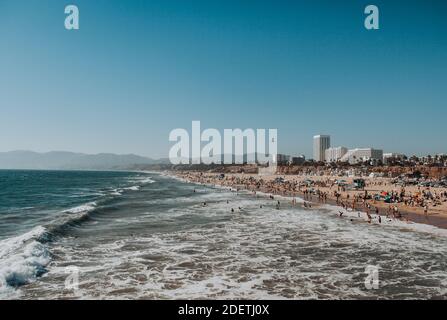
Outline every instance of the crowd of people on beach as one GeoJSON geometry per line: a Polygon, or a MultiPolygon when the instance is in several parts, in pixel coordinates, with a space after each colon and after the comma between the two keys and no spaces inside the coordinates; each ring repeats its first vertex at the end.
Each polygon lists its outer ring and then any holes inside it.
{"type": "MultiPolygon", "coordinates": [[[[268,195],[274,201],[276,195],[291,197],[291,205],[297,205],[296,197],[300,197],[305,201],[298,204],[307,209],[312,208],[312,203],[317,205],[329,203],[340,207],[344,210],[339,211],[339,216],[343,217],[346,212],[357,212],[359,217],[364,214],[369,222],[375,220],[381,224],[382,218],[409,221],[408,212],[412,212],[416,208],[420,208],[427,219],[430,213],[430,209],[439,206],[444,206],[447,201],[447,189],[439,189],[420,186],[409,188],[393,184],[392,180],[376,179],[367,180],[361,190],[353,190],[346,183],[342,183],[338,180],[329,177],[321,179],[311,179],[307,177],[290,177],[277,175],[268,177],[239,174],[221,174],[198,172],[184,172],[179,174],[186,180],[202,184],[217,185],[233,188],[237,194],[242,189],[250,191],[255,195],[260,191],[268,195]]],[[[277,210],[281,210],[281,204],[279,200],[274,204],[277,210]]],[[[242,207],[235,210],[243,211],[242,207]]],[[[233,207],[230,212],[236,212],[233,207]]]]}
{"type": "MultiPolygon", "coordinates": [[[[338,183],[333,179],[320,180],[286,179],[279,176],[273,179],[265,179],[261,176],[245,175],[221,175],[199,172],[183,172],[182,177],[189,181],[203,184],[224,186],[234,188],[237,193],[242,189],[250,191],[255,195],[257,191],[268,194],[271,200],[275,200],[275,195],[289,196],[293,205],[297,204],[296,197],[300,196],[304,201],[302,205],[305,208],[311,208],[313,203],[325,204],[330,203],[341,207],[345,211],[340,211],[340,218],[346,211],[358,212],[358,215],[365,214],[369,223],[374,218],[381,224],[383,215],[386,219],[409,220],[404,208],[419,207],[423,208],[425,216],[429,215],[429,204],[434,207],[447,201],[447,191],[438,191],[419,187],[417,192],[409,192],[404,187],[396,188],[391,191],[382,191],[375,194],[368,191],[366,187],[373,187],[377,188],[388,186],[389,182],[383,181],[377,181],[367,182],[364,189],[353,192],[347,189],[346,185],[338,183]]],[[[278,210],[282,208],[279,199],[274,206],[278,210]]],[[[230,211],[235,212],[234,207],[230,211]]],[[[238,208],[239,212],[244,209],[238,208]]]]}

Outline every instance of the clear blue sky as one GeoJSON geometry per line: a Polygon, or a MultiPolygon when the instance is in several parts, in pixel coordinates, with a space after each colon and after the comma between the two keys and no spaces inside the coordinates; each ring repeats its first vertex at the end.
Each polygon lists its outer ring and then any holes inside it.
{"type": "Polygon", "coordinates": [[[93,153],[103,152],[132,153],[155,157],[167,156],[170,146],[168,135],[173,128],[190,128],[192,120],[201,120],[203,128],[278,128],[279,152],[311,155],[313,134],[331,134],[333,145],[382,148],[387,151],[421,154],[447,152],[447,18],[447,1],[300,1],[208,0],[204,1],[74,0],[69,2],[42,0],[0,0],[0,151],[23,149],[39,151],[63,150],[93,153]],[[75,3],[80,8],[80,31],[64,30],[64,6],[75,3]],[[373,3],[380,8],[380,31],[367,31],[364,27],[364,7],[373,3]]]}

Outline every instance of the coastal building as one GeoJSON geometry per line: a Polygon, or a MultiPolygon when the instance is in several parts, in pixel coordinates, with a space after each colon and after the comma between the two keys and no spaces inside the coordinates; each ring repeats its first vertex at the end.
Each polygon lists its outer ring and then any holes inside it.
{"type": "Polygon", "coordinates": [[[289,155],[281,154],[276,154],[276,164],[279,165],[286,165],[290,159],[290,157],[289,155]]]}
{"type": "Polygon", "coordinates": [[[348,151],[340,160],[342,162],[349,162],[350,164],[354,164],[363,162],[368,161],[382,161],[383,159],[383,150],[370,148],[357,148],[349,150],[348,151]]]}
{"type": "Polygon", "coordinates": [[[325,150],[325,161],[328,162],[338,162],[348,151],[349,150],[345,147],[340,147],[332,147],[325,150]]]}
{"type": "Polygon", "coordinates": [[[397,161],[401,161],[405,159],[405,155],[397,153],[384,153],[383,156],[383,163],[386,164],[392,160],[397,161]]]}
{"type": "Polygon", "coordinates": [[[317,135],[313,137],[313,157],[315,161],[321,161],[321,162],[325,161],[325,153],[326,149],[330,148],[330,136],[328,135],[317,135]]]}
{"type": "Polygon", "coordinates": [[[304,155],[300,155],[302,156],[295,157],[291,157],[288,162],[289,165],[302,165],[306,160],[304,155]]]}
{"type": "Polygon", "coordinates": [[[421,157],[419,157],[419,162],[425,165],[430,165],[432,164],[445,166],[445,165],[447,162],[447,155],[445,154],[437,154],[433,156],[432,155],[428,155],[421,157]]]}

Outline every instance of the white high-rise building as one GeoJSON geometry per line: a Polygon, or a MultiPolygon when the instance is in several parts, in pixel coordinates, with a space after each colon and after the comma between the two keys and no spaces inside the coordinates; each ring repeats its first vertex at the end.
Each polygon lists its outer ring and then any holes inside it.
{"type": "Polygon", "coordinates": [[[383,160],[383,150],[370,148],[356,148],[354,149],[348,150],[348,152],[339,160],[342,162],[348,162],[351,164],[361,163],[361,162],[373,160],[377,161],[379,160],[383,160]]]}
{"type": "Polygon", "coordinates": [[[348,149],[344,147],[332,147],[325,150],[325,161],[328,162],[336,162],[340,160],[348,151],[348,149]]]}
{"type": "Polygon", "coordinates": [[[321,162],[325,161],[325,153],[326,149],[330,148],[330,136],[328,135],[317,135],[313,137],[313,155],[314,161],[321,161],[321,162]]]}

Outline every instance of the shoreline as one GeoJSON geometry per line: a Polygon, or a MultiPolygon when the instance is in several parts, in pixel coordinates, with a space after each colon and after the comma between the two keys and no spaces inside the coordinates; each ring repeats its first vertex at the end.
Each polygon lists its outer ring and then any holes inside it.
{"type": "MultiPolygon", "coordinates": [[[[319,202],[319,196],[315,194],[308,196],[302,191],[290,191],[284,190],[280,191],[267,187],[265,182],[259,185],[255,188],[249,188],[246,184],[240,183],[228,183],[228,180],[221,180],[217,178],[218,173],[212,173],[185,171],[178,172],[176,171],[167,171],[169,175],[187,182],[201,185],[218,186],[238,190],[243,190],[250,192],[262,193],[267,195],[286,197],[292,201],[296,198],[312,205],[312,208],[317,208],[321,206],[328,205],[335,207],[344,213],[354,213],[359,212],[365,214],[370,214],[373,219],[378,217],[372,208],[368,209],[360,204],[353,209],[347,205],[344,207],[332,196],[328,195],[319,202]]],[[[446,230],[447,228],[447,216],[436,214],[428,214],[427,216],[409,208],[399,208],[400,218],[390,217],[386,214],[387,206],[383,203],[374,202],[374,209],[378,207],[378,213],[383,221],[389,219],[402,222],[422,224],[431,226],[446,230]]],[[[246,174],[244,177],[250,179],[266,179],[262,176],[246,174]]],[[[225,174],[225,177],[230,177],[230,179],[235,179],[240,178],[241,174],[225,174]]],[[[282,175],[275,175],[276,179],[282,175]]],[[[270,183],[272,180],[267,179],[270,183]]]]}

